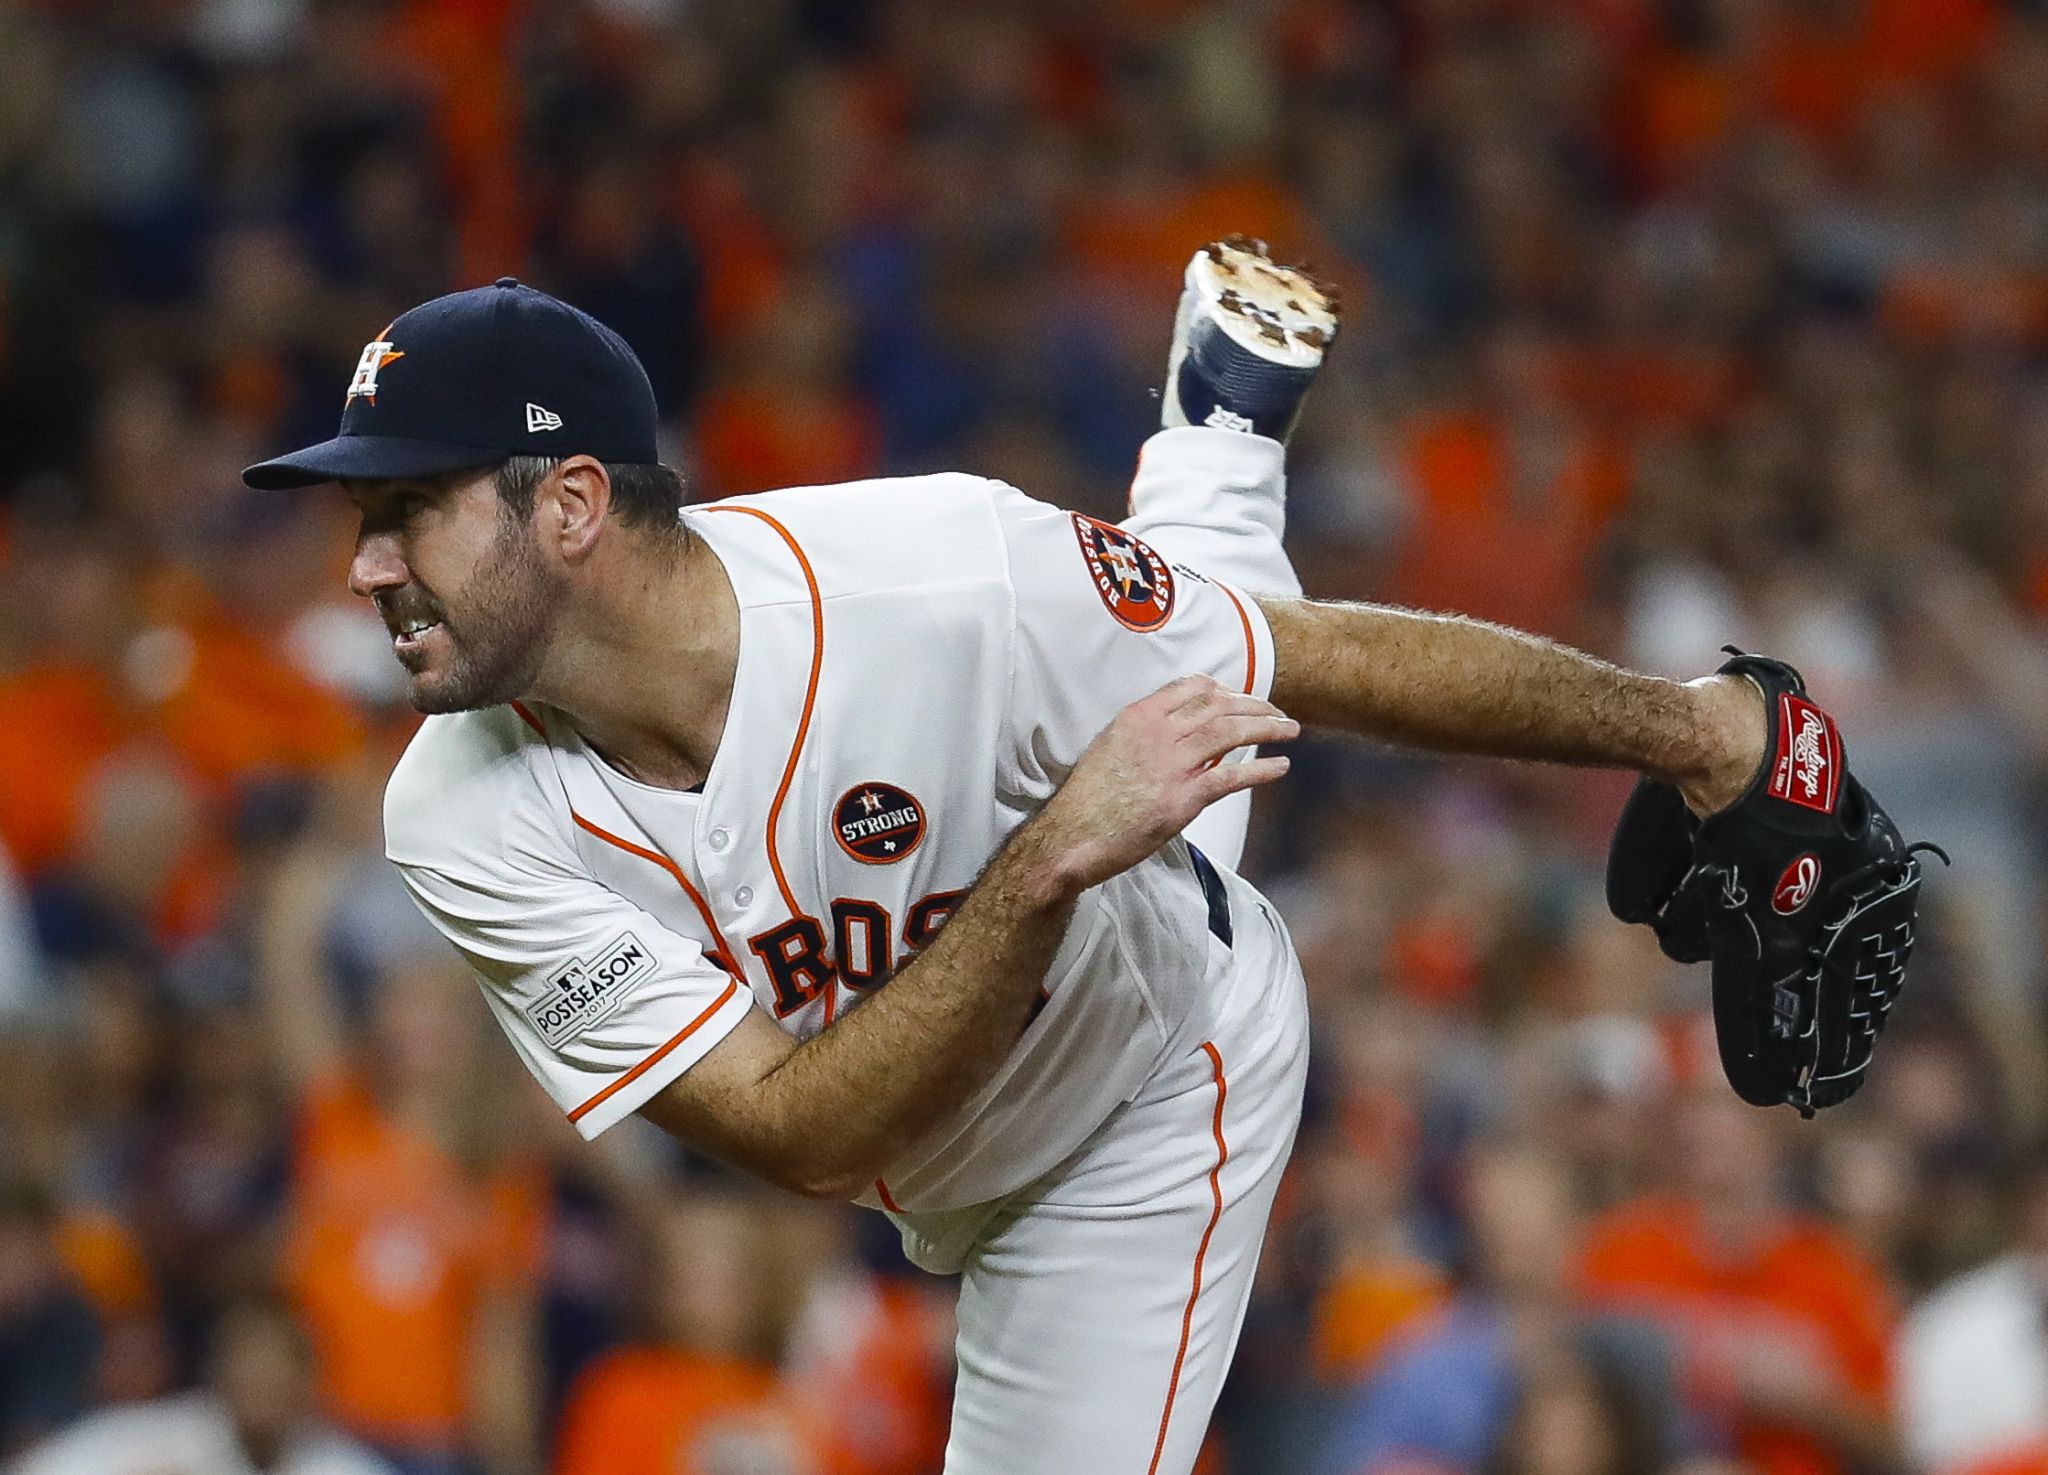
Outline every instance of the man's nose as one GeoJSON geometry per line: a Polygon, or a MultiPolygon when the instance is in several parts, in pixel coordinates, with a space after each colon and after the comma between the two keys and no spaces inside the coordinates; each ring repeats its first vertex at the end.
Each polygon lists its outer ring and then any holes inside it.
{"type": "Polygon", "coordinates": [[[384,534],[370,534],[359,538],[349,569],[348,586],[354,595],[369,598],[380,592],[403,585],[407,580],[407,571],[397,549],[395,538],[384,534]]]}

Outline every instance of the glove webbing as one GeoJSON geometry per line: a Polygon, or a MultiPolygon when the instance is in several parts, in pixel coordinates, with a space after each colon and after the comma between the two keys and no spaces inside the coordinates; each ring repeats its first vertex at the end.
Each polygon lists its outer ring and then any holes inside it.
{"type": "MultiPolygon", "coordinates": [[[[1801,1014],[1808,1014],[1808,1028],[1817,1032],[1820,1009],[1818,989],[1822,978],[1829,978],[1853,994],[1864,986],[1845,957],[1836,956],[1828,946],[1838,929],[1824,928],[1821,937],[1807,946],[1805,966],[1771,981],[1775,1001],[1773,1028],[1785,1039],[1795,1038],[1801,1014]]],[[[1925,850],[1949,866],[1951,858],[1938,843],[1922,841],[1908,845],[1902,857],[1878,859],[1837,879],[1828,889],[1830,899],[1847,897],[1853,905],[1863,884],[1877,877],[1881,881],[1873,895],[1883,896],[1919,886],[1922,868],[1915,857],[1925,850]]],[[[1746,913],[1749,899],[1736,867],[1698,866],[1693,873],[1718,884],[1717,900],[1722,910],[1740,913],[1753,931],[1755,923],[1746,913]]],[[[1813,1119],[1818,1108],[1836,1103],[1831,1093],[1819,1093],[1830,1098],[1818,1100],[1811,1067],[1785,1098],[1805,1119],[1813,1119]]],[[[1887,1015],[1894,999],[1891,990],[1877,994],[1879,1013],[1887,1015]]],[[[1905,945],[1910,948],[1914,939],[1909,936],[1905,945]]]]}

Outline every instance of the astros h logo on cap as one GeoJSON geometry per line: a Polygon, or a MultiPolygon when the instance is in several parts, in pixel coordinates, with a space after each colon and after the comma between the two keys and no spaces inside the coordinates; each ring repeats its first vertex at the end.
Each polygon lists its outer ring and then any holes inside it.
{"type": "Polygon", "coordinates": [[[388,325],[375,340],[365,346],[345,395],[345,401],[361,396],[374,406],[376,400],[378,375],[383,365],[407,355],[389,341],[393,325],[388,325]]]}

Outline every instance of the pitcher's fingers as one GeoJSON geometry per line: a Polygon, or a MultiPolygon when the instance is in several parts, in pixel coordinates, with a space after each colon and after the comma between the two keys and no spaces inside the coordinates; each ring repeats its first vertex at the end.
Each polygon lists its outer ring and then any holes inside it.
{"type": "Polygon", "coordinates": [[[1196,791],[1204,807],[1229,794],[1275,781],[1287,773],[1290,763],[1286,755],[1263,755],[1237,764],[1223,764],[1210,768],[1195,781],[1196,791]]]}
{"type": "MultiPolygon", "coordinates": [[[[1249,694],[1219,687],[1218,695],[1213,702],[1202,704],[1206,708],[1223,715],[1258,715],[1278,717],[1287,716],[1281,709],[1269,701],[1249,694]]],[[[1192,707],[1186,710],[1200,710],[1192,707]]]]}
{"type": "Polygon", "coordinates": [[[1195,673],[1169,681],[1144,701],[1158,701],[1165,712],[1171,715],[1197,703],[1211,701],[1226,690],[1215,678],[1204,673],[1195,673]]]}
{"type": "Polygon", "coordinates": [[[1186,739],[1198,761],[1210,761],[1243,747],[1290,741],[1300,735],[1300,724],[1293,719],[1278,715],[1253,714],[1227,715],[1219,714],[1201,725],[1186,739]]]}

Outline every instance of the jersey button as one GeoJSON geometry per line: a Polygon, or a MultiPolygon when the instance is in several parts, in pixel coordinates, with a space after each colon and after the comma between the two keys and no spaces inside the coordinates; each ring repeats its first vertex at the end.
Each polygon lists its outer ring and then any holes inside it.
{"type": "Polygon", "coordinates": [[[751,887],[743,885],[736,889],[733,895],[733,899],[736,905],[743,908],[751,904],[754,894],[751,887]]]}
{"type": "Polygon", "coordinates": [[[728,829],[720,827],[712,830],[708,837],[708,843],[714,851],[723,852],[731,842],[731,834],[728,829]]]}

